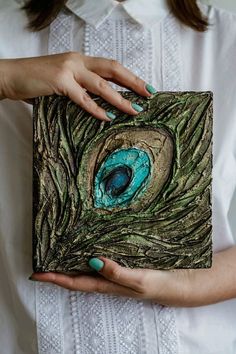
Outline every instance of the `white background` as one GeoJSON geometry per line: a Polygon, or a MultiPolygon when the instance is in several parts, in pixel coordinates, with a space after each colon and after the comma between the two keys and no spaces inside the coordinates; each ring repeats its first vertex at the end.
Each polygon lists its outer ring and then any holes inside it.
{"type": "Polygon", "coordinates": [[[236,1],[234,0],[201,0],[204,2],[209,4],[213,4],[217,6],[217,7],[221,7],[232,11],[236,12],[236,1]]]}
{"type": "Polygon", "coordinates": [[[232,10],[235,12],[236,12],[236,1],[234,0],[215,0],[211,2],[217,5],[227,9],[232,10]]]}

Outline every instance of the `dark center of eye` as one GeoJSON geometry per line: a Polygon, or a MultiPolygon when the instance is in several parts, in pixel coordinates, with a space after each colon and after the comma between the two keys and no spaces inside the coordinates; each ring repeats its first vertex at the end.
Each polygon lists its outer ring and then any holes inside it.
{"type": "Polygon", "coordinates": [[[132,176],[132,170],[127,166],[120,166],[118,167],[113,169],[108,175],[104,177],[103,181],[105,185],[105,192],[113,197],[116,197],[120,195],[120,194],[124,192],[130,183],[132,176]]]}

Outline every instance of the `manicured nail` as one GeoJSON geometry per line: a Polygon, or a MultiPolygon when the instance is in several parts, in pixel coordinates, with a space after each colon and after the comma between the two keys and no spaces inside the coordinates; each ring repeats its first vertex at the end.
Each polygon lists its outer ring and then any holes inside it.
{"type": "Polygon", "coordinates": [[[89,266],[97,271],[100,271],[103,267],[104,266],[104,262],[101,260],[97,258],[91,258],[89,261],[89,266]]]}
{"type": "Polygon", "coordinates": [[[116,115],[111,112],[107,111],[106,112],[106,116],[111,119],[115,119],[116,117],[116,115]]]}
{"type": "Polygon", "coordinates": [[[152,94],[156,93],[157,91],[152,85],[148,84],[146,84],[145,87],[148,92],[152,94]]]}
{"type": "Polygon", "coordinates": [[[131,103],[131,104],[133,108],[134,109],[138,112],[142,112],[143,110],[143,108],[139,105],[135,103],[131,103]]]}

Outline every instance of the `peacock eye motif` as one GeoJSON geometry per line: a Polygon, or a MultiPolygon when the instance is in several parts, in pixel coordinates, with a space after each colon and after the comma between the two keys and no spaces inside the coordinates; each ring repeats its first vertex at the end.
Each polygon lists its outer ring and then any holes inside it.
{"type": "Polygon", "coordinates": [[[111,208],[120,205],[127,205],[132,202],[133,197],[144,189],[147,184],[151,166],[150,158],[146,152],[136,148],[130,148],[126,149],[120,149],[110,154],[101,165],[101,166],[95,177],[95,185],[94,189],[95,207],[111,208]]]}
{"type": "Polygon", "coordinates": [[[122,92],[122,96],[143,106],[145,110],[135,117],[119,112],[98,97],[94,97],[103,108],[116,113],[117,117],[112,123],[102,122],[91,116],[67,98],[57,95],[37,98],[34,107],[34,169],[33,202],[33,271],[84,272],[91,272],[88,262],[88,258],[102,255],[114,260],[124,266],[159,269],[184,268],[203,268],[210,267],[212,258],[211,217],[212,128],[212,92],[163,92],[155,94],[150,98],[143,98],[131,92],[122,92]]]}
{"type": "Polygon", "coordinates": [[[96,138],[96,142],[84,150],[81,165],[80,172],[78,176],[78,186],[85,186],[82,197],[84,210],[93,210],[97,214],[108,214],[118,212],[125,209],[140,211],[150,204],[153,198],[157,198],[163,186],[167,181],[172,168],[172,162],[174,151],[173,139],[170,134],[162,128],[138,127],[133,127],[126,123],[123,123],[123,128],[116,129],[115,125],[96,138]]]}

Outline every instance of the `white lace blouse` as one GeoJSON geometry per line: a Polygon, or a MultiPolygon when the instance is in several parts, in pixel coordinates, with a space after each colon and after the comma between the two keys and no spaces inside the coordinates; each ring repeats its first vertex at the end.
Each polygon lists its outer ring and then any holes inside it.
{"type": "MultiPolygon", "coordinates": [[[[29,281],[28,277],[32,272],[31,263],[32,257],[31,240],[32,206],[32,130],[31,107],[24,103],[5,100],[0,102],[0,317],[0,353],[8,354],[174,354],[236,354],[236,299],[207,306],[191,308],[177,308],[159,305],[152,302],[102,294],[69,291],[55,285],[29,281]]],[[[159,90],[211,90],[214,94],[214,146],[213,187],[213,252],[230,247],[236,242],[229,225],[228,212],[232,196],[236,186],[236,69],[235,65],[236,49],[236,17],[226,11],[202,5],[202,9],[213,25],[207,33],[199,33],[180,25],[170,13],[164,0],[127,0],[121,3],[111,0],[99,0],[99,4],[92,0],[69,0],[67,6],[49,27],[37,33],[30,33],[25,28],[27,21],[25,14],[19,10],[19,1],[0,0],[0,58],[7,58],[36,56],[73,50],[79,51],[88,55],[115,58],[159,90]]]]}

